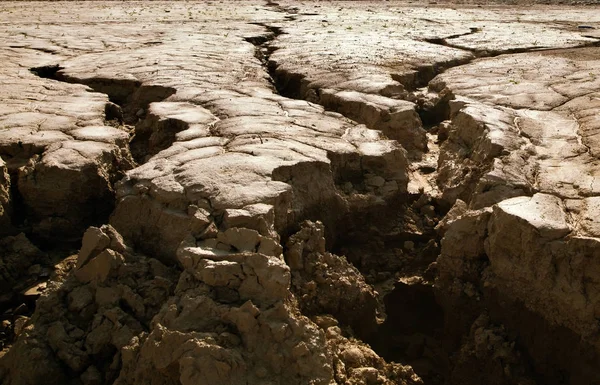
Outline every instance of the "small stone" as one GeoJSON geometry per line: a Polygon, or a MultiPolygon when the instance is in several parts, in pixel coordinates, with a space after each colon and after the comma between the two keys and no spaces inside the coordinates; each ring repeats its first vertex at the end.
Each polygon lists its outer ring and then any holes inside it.
{"type": "Polygon", "coordinates": [[[354,190],[353,185],[351,182],[345,182],[342,187],[343,191],[347,193],[351,193],[354,190]]]}
{"type": "Polygon", "coordinates": [[[68,301],[68,309],[73,312],[80,312],[86,307],[94,301],[94,295],[89,287],[86,285],[78,287],[71,292],[67,297],[68,301]]]}
{"type": "Polygon", "coordinates": [[[414,250],[415,245],[413,241],[405,241],[403,245],[404,249],[411,251],[414,250]]]}
{"type": "Polygon", "coordinates": [[[276,241],[270,238],[266,237],[261,237],[260,243],[258,249],[258,253],[270,256],[274,256],[278,257],[282,254],[283,250],[282,246],[276,241]]]}
{"type": "Polygon", "coordinates": [[[359,348],[354,347],[347,349],[340,354],[346,365],[350,367],[358,367],[362,366],[365,359],[363,352],[359,348]]]}
{"type": "Polygon", "coordinates": [[[257,250],[256,249],[260,237],[259,233],[255,230],[248,229],[244,228],[229,228],[224,232],[220,232],[216,238],[221,242],[232,246],[239,251],[249,251],[253,252],[257,250]]]}
{"type": "Polygon", "coordinates": [[[110,225],[103,225],[101,229],[102,229],[104,233],[108,235],[110,239],[110,243],[109,247],[115,251],[122,253],[127,249],[123,237],[110,225]]]}
{"type": "Polygon", "coordinates": [[[144,109],[140,108],[136,113],[136,116],[140,118],[144,116],[145,114],[145,113],[144,109]]]}
{"type": "Polygon", "coordinates": [[[430,196],[426,194],[422,194],[412,205],[413,208],[418,209],[419,209],[426,205],[431,201],[431,197],[430,196]]]}
{"type": "Polygon", "coordinates": [[[430,216],[430,217],[435,216],[435,207],[432,205],[426,205],[422,207],[421,207],[420,211],[423,215],[430,216]]]}
{"type": "Polygon", "coordinates": [[[15,336],[19,336],[21,334],[25,327],[27,322],[29,321],[29,317],[21,316],[20,316],[14,320],[14,332],[15,336]]]}
{"type": "Polygon", "coordinates": [[[40,296],[46,289],[47,288],[47,284],[46,282],[42,282],[37,284],[30,287],[22,292],[22,293],[25,297],[36,298],[40,296]]]}
{"type": "Polygon", "coordinates": [[[84,234],[82,241],[82,246],[78,256],[78,259],[76,268],[79,269],[88,262],[88,260],[96,256],[100,252],[110,245],[110,239],[100,228],[94,227],[90,227],[84,234]]]}
{"type": "Polygon", "coordinates": [[[433,281],[438,274],[438,266],[437,262],[431,262],[433,263],[429,264],[427,268],[423,274],[423,276],[425,279],[433,281]]]}
{"type": "Polygon", "coordinates": [[[359,368],[355,369],[357,376],[360,377],[364,378],[369,385],[378,383],[378,375],[379,373],[377,369],[373,367],[361,367],[363,368],[359,368]]]}
{"type": "Polygon", "coordinates": [[[254,317],[256,317],[260,314],[260,310],[250,301],[246,301],[240,308],[240,310],[244,311],[250,314],[254,317]]]}
{"type": "Polygon", "coordinates": [[[110,249],[107,249],[92,259],[80,269],[75,272],[75,276],[78,278],[80,282],[87,283],[92,282],[95,284],[103,282],[107,279],[112,272],[116,271],[118,267],[124,263],[124,259],[122,255],[110,249]]]}
{"type": "Polygon", "coordinates": [[[102,380],[102,376],[98,369],[94,366],[92,365],[80,376],[82,384],[85,385],[99,385],[103,382],[102,380]]]}
{"type": "Polygon", "coordinates": [[[8,320],[3,320],[1,324],[0,325],[0,329],[3,330],[8,330],[11,326],[12,325],[10,321],[8,320]]]}
{"type": "Polygon", "coordinates": [[[102,306],[107,306],[113,304],[117,304],[120,298],[119,294],[115,288],[107,287],[98,287],[95,294],[95,301],[97,305],[102,306]]]}
{"type": "Polygon", "coordinates": [[[216,238],[219,233],[219,231],[217,227],[214,222],[211,222],[198,236],[198,238],[201,239],[216,238]]]}
{"type": "Polygon", "coordinates": [[[386,181],[383,177],[379,176],[371,176],[373,177],[369,177],[366,181],[366,184],[370,186],[377,187],[382,187],[386,182],[386,181]]]}
{"type": "Polygon", "coordinates": [[[227,332],[223,332],[218,336],[230,346],[238,346],[242,343],[241,342],[240,338],[236,335],[232,333],[227,332]]]}
{"type": "Polygon", "coordinates": [[[195,205],[190,205],[188,208],[188,214],[191,218],[190,227],[190,231],[194,234],[199,234],[207,228],[211,223],[210,217],[210,213],[206,209],[200,208],[195,205]]]}
{"type": "Polygon", "coordinates": [[[314,322],[320,327],[325,330],[334,326],[338,326],[339,322],[334,317],[323,315],[319,315],[321,316],[316,316],[312,318],[313,322],[314,322]]]}
{"type": "Polygon", "coordinates": [[[338,326],[331,326],[333,327],[328,327],[326,330],[326,334],[329,339],[337,338],[338,336],[342,335],[342,332],[340,327],[338,326]]]}

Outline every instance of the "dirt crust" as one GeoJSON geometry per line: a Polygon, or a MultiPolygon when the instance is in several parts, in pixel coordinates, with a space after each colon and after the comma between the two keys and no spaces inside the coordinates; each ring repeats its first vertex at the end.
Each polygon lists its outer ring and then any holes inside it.
{"type": "Polygon", "coordinates": [[[580,385],[600,384],[600,267],[600,118],[600,9],[591,2],[495,2],[249,1],[213,2],[13,2],[0,5],[7,18],[0,33],[4,49],[0,53],[0,267],[0,383],[8,385],[43,384],[275,384],[580,385]]]}

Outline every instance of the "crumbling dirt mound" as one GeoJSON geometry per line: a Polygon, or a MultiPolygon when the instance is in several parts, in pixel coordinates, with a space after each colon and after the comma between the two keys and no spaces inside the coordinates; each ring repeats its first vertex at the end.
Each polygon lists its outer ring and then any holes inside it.
{"type": "MultiPolygon", "coordinates": [[[[0,372],[5,384],[40,383],[52,375],[54,383],[64,383],[78,378],[83,384],[196,383],[262,383],[266,381],[328,384],[334,382],[341,384],[397,383],[420,384],[420,380],[409,367],[387,363],[363,343],[345,336],[336,318],[327,315],[329,310],[339,314],[339,309],[330,309],[326,306],[310,309],[316,324],[302,314],[290,290],[291,271],[282,260],[251,252],[203,256],[192,249],[179,253],[183,270],[167,267],[157,260],[134,253],[112,227],[88,228],[76,265],[65,281],[40,299],[35,313],[25,325],[17,342],[3,357],[0,372]],[[36,352],[36,366],[29,368],[32,351],[36,352]]],[[[321,280],[323,268],[333,274],[345,273],[338,264],[315,260],[308,253],[304,258],[304,279],[321,280]]],[[[307,223],[301,232],[291,237],[293,243],[324,244],[322,223],[307,223]]],[[[340,282],[334,293],[349,287],[348,283],[340,282]]],[[[308,304],[309,300],[301,296],[300,301],[308,304]]]]}

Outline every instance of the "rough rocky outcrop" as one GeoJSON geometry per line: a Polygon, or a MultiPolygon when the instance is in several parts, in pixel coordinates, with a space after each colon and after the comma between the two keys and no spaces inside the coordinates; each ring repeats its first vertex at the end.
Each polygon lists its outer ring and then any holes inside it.
{"type": "Polygon", "coordinates": [[[513,124],[516,117],[513,111],[483,104],[452,101],[452,109],[456,109],[448,126],[448,138],[441,144],[438,165],[437,183],[442,195],[443,203],[450,208],[457,199],[465,201],[475,209],[486,207],[510,197],[528,194],[534,189],[536,164],[529,161],[534,150],[525,138],[521,138],[517,129],[513,124]]]}
{"type": "MultiPolygon", "coordinates": [[[[127,237],[148,251],[163,258],[173,254],[182,240],[190,233],[209,242],[217,241],[217,230],[226,231],[228,226],[244,226],[267,235],[274,232],[285,233],[301,219],[312,216],[332,224],[329,207],[345,213],[352,205],[365,205],[369,202],[381,202],[406,190],[407,172],[404,151],[393,142],[382,140],[379,133],[354,124],[306,102],[298,102],[267,94],[251,99],[233,91],[223,96],[215,95],[212,109],[220,108],[242,116],[213,120],[211,132],[206,124],[202,130],[195,129],[140,167],[130,171],[118,186],[119,202],[110,222],[127,237]],[[297,125],[295,116],[303,116],[306,127],[297,125]],[[244,99],[244,104],[231,103],[237,99],[244,99]],[[375,192],[369,196],[364,195],[365,190],[375,192]],[[257,223],[256,215],[263,217],[257,223]],[[282,125],[289,128],[281,131],[282,125]]],[[[200,113],[208,113],[201,107],[194,107],[200,113]]]]}
{"type": "MultiPolygon", "coordinates": [[[[491,208],[466,213],[459,217],[450,225],[442,241],[442,254],[438,260],[440,275],[438,282],[438,294],[447,311],[447,328],[453,332],[448,335],[461,335],[483,308],[492,308],[492,318],[507,325],[522,334],[519,343],[532,355],[535,370],[544,373],[569,373],[571,384],[598,381],[593,369],[598,345],[598,327],[595,316],[596,298],[594,258],[600,252],[597,234],[577,234],[573,225],[578,220],[571,217],[563,203],[559,198],[546,194],[536,194],[532,197],[517,197],[505,200],[491,208]],[[563,356],[557,353],[562,343],[579,340],[579,348],[563,356]],[[560,339],[539,341],[541,329],[555,335],[561,335],[560,339]],[[552,362],[557,368],[550,368],[546,362],[552,362]],[[454,313],[451,308],[463,310],[454,313]],[[544,349],[554,353],[543,353],[544,349]],[[522,309],[520,315],[516,309],[522,309]]],[[[447,341],[452,345],[459,341],[447,341]]]]}
{"type": "MultiPolygon", "coordinates": [[[[117,185],[117,206],[109,221],[125,236],[148,253],[172,260],[179,243],[190,233],[212,243],[217,234],[215,228],[225,232],[227,224],[220,221],[229,216],[228,210],[262,211],[268,230],[284,234],[305,217],[312,216],[331,225],[333,219],[327,207],[334,207],[340,212],[347,212],[351,206],[379,203],[404,192],[408,181],[405,151],[395,142],[387,139],[378,131],[372,130],[308,102],[291,100],[275,94],[250,43],[244,43],[221,36],[202,35],[201,40],[221,39],[232,50],[223,50],[221,46],[208,45],[201,61],[179,47],[187,41],[187,35],[174,34],[174,41],[161,46],[139,49],[127,54],[97,53],[81,56],[65,62],[61,75],[72,81],[87,83],[111,73],[115,83],[129,79],[118,72],[132,62],[129,55],[135,55],[138,62],[154,63],[156,55],[170,54],[191,65],[186,70],[190,77],[181,76],[181,72],[171,72],[179,66],[175,61],[159,66],[168,76],[157,78],[151,65],[133,72],[141,87],[178,90],[164,100],[151,103],[136,128],[133,143],[148,149],[144,164],[130,171],[117,185]],[[230,71],[216,77],[207,69],[218,65],[226,57],[233,66],[230,71]]],[[[236,33],[237,37],[264,33],[258,26],[243,24],[236,33]]]]}

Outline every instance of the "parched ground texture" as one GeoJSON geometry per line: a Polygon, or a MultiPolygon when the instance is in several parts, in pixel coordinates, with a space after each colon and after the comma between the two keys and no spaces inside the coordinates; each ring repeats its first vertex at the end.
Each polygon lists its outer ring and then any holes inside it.
{"type": "Polygon", "coordinates": [[[183,2],[0,2],[0,267],[0,383],[7,385],[335,384],[600,385],[600,6],[589,4],[471,4],[356,1],[255,1],[183,2]]]}

